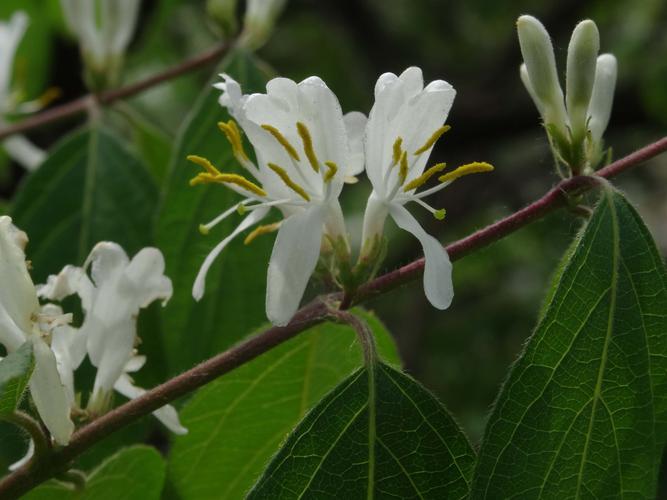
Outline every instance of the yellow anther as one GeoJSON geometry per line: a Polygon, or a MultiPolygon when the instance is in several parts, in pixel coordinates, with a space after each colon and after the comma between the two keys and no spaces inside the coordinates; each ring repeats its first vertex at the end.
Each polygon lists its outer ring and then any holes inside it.
{"type": "Polygon", "coordinates": [[[62,96],[62,92],[59,88],[55,87],[49,87],[38,99],[39,104],[43,107],[45,107],[55,100],[62,96]]]}
{"type": "Polygon", "coordinates": [[[204,224],[200,224],[198,230],[199,228],[199,232],[203,235],[208,235],[209,233],[209,228],[204,224]]]}
{"type": "Polygon", "coordinates": [[[295,149],[291,144],[282,134],[278,129],[268,124],[264,124],[260,126],[272,135],[276,140],[295,161],[300,161],[300,157],[295,149]]]}
{"type": "Polygon", "coordinates": [[[264,190],[256,184],[242,176],[237,174],[221,174],[214,177],[214,182],[234,184],[240,187],[261,197],[266,197],[267,195],[266,191],[264,190]]]}
{"type": "Polygon", "coordinates": [[[398,164],[400,160],[402,153],[402,143],[403,139],[399,136],[395,141],[393,145],[393,161],[392,166],[398,164]]]}
{"type": "Polygon", "coordinates": [[[407,152],[403,151],[400,158],[400,167],[399,174],[400,184],[404,183],[408,174],[408,169],[407,152]]]}
{"type": "Polygon", "coordinates": [[[327,166],[328,170],[324,176],[324,182],[327,183],[331,181],[338,171],[338,167],[336,163],[331,161],[324,161],[325,165],[327,166]]]}
{"type": "Polygon", "coordinates": [[[189,186],[195,186],[200,184],[211,183],[215,182],[214,177],[216,176],[203,172],[198,174],[189,181],[189,186]]]}
{"type": "Polygon", "coordinates": [[[268,163],[268,167],[276,173],[287,186],[299,195],[306,201],[310,201],[310,197],[303,187],[298,184],[291,179],[286,171],[281,167],[273,163],[268,163]]]}
{"type": "Polygon", "coordinates": [[[209,174],[214,175],[219,175],[222,173],[218,169],[213,166],[211,162],[207,159],[196,155],[189,155],[185,158],[189,161],[205,169],[209,174]]]}
{"type": "Polygon", "coordinates": [[[312,137],[306,125],[302,122],[296,122],[297,130],[302,140],[305,154],[308,159],[311,166],[316,173],[319,172],[320,167],[319,162],[314,150],[312,139],[312,137]]]}
{"type": "Polygon", "coordinates": [[[240,132],[234,120],[230,120],[227,122],[218,122],[218,127],[225,135],[232,148],[234,155],[244,160],[248,160],[248,157],[244,149],[240,132]]]}
{"type": "Polygon", "coordinates": [[[247,211],[247,209],[245,205],[243,204],[239,204],[236,208],[237,213],[240,215],[244,215],[247,211]]]}
{"type": "Polygon", "coordinates": [[[427,140],[424,145],[417,149],[414,153],[414,155],[419,155],[423,153],[432,147],[442,135],[452,128],[448,125],[443,125],[434,132],[427,140]]]}
{"type": "Polygon", "coordinates": [[[416,189],[420,187],[426,183],[432,176],[446,168],[446,163],[439,163],[426,170],[423,174],[409,182],[403,189],[406,192],[416,189]]]}
{"type": "Polygon", "coordinates": [[[247,245],[253,241],[259,236],[271,233],[277,231],[281,225],[282,221],[278,221],[278,222],[266,225],[261,225],[256,228],[250,233],[247,236],[244,240],[244,244],[247,245]]]}
{"type": "Polygon", "coordinates": [[[445,218],[446,214],[446,210],[443,208],[444,209],[435,210],[433,214],[436,219],[438,220],[442,220],[445,218]]]}
{"type": "Polygon", "coordinates": [[[438,180],[442,183],[447,182],[451,182],[463,176],[476,173],[489,172],[494,170],[494,167],[488,163],[484,162],[475,162],[458,167],[453,171],[440,176],[438,180]]]}

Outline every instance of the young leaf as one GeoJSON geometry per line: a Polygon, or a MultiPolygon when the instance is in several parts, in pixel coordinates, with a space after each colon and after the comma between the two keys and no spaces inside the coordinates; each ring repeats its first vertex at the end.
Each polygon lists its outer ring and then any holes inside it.
{"type": "Polygon", "coordinates": [[[22,398],[33,371],[34,367],[34,360],[32,343],[28,341],[24,343],[21,347],[0,361],[0,416],[12,413],[18,406],[22,398]]]}
{"type": "Polygon", "coordinates": [[[502,390],[488,424],[473,482],[472,498],[572,498],[587,497],[622,498],[628,496],[647,498],[655,496],[657,474],[665,438],[667,410],[667,280],[664,265],[647,230],[637,213],[620,194],[607,190],[571,252],[536,330],[502,390]]]}
{"type": "Polygon", "coordinates": [[[186,161],[186,156],[193,154],[204,156],[224,171],[241,172],[242,168],[232,156],[231,147],[217,126],[218,121],[230,119],[218,102],[221,91],[212,87],[212,83],[219,80],[217,73],[223,71],[229,73],[243,85],[244,91],[261,91],[266,79],[250,55],[238,52],[227,59],[211,81],[203,88],[203,92],[184,125],[174,149],[157,226],[157,241],[166,258],[167,272],[174,284],[174,294],[163,315],[166,332],[164,337],[170,370],[175,373],[229,346],[265,321],[264,304],[266,273],[272,237],[260,238],[248,246],[244,246],[242,237],[230,245],[216,260],[208,275],[205,295],[199,303],[192,298],[192,287],[199,269],[208,253],[237,226],[242,216],[235,214],[217,226],[205,237],[199,231],[199,225],[208,222],[239,201],[239,196],[220,185],[207,185],[189,186],[189,181],[198,171],[198,167],[186,161]]]}
{"type": "Polygon", "coordinates": [[[165,477],[165,464],[163,459],[155,449],[147,446],[133,446],[119,451],[94,470],[87,479],[83,491],[77,492],[60,482],[52,480],[39,487],[22,497],[26,500],[62,500],[75,498],[79,500],[154,500],[160,499],[165,477]]]}
{"type": "Polygon", "coordinates": [[[360,369],[329,393],[303,420],[288,439],[249,494],[248,499],[271,498],[407,498],[452,499],[467,498],[475,456],[465,436],[445,409],[434,396],[409,377],[378,361],[373,367],[360,369]]]}
{"type": "MultiPolygon", "coordinates": [[[[190,430],[187,435],[176,438],[169,460],[169,479],[182,499],[210,498],[235,500],[243,497],[257,479],[271,456],[275,454],[283,440],[313,405],[363,363],[361,348],[356,343],[355,334],[350,327],[328,323],[315,327],[223,377],[199,391],[180,413],[182,423],[190,430]]],[[[359,311],[370,326],[376,337],[380,354],[389,362],[400,363],[390,334],[372,314],[359,311]]]]}
{"type": "Polygon", "coordinates": [[[36,282],[43,282],[49,274],[57,274],[66,264],[81,265],[94,245],[103,239],[120,243],[130,255],[151,243],[151,222],[157,199],[157,190],[150,176],[139,160],[128,151],[120,140],[109,132],[99,128],[90,128],[73,134],[59,144],[38,171],[28,177],[18,192],[12,212],[14,223],[29,235],[31,242],[28,248],[28,255],[33,265],[32,275],[36,282]]]}

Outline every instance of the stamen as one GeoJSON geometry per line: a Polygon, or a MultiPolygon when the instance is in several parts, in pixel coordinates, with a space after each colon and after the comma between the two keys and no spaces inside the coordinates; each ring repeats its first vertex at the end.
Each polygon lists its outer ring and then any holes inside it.
{"type": "Polygon", "coordinates": [[[286,171],[281,167],[273,163],[268,162],[268,167],[276,173],[287,186],[307,201],[310,201],[310,197],[303,187],[296,183],[291,179],[286,171]]]}
{"type": "Polygon", "coordinates": [[[238,212],[242,215],[241,211],[245,209],[245,204],[249,203],[252,200],[244,200],[236,205],[231,207],[209,222],[205,224],[199,224],[199,232],[203,235],[209,234],[209,230],[231,215],[235,212],[238,212]]]}
{"type": "Polygon", "coordinates": [[[214,167],[210,161],[206,158],[195,155],[189,155],[185,158],[189,161],[203,168],[211,175],[219,175],[222,173],[218,169],[214,167]]]}
{"type": "Polygon", "coordinates": [[[227,122],[218,122],[218,127],[225,135],[231,146],[234,155],[244,161],[249,161],[248,157],[244,149],[240,132],[234,120],[231,119],[227,122]]]}
{"type": "Polygon", "coordinates": [[[297,130],[302,140],[305,154],[308,159],[311,166],[316,173],[318,173],[320,168],[318,160],[313,147],[312,137],[306,125],[302,122],[296,122],[297,130]]]}
{"type": "Polygon", "coordinates": [[[280,228],[282,221],[279,221],[274,223],[266,225],[261,225],[256,228],[250,233],[247,236],[244,240],[244,244],[248,245],[258,237],[265,234],[269,234],[276,231],[280,228]]]}
{"type": "Polygon", "coordinates": [[[324,177],[324,182],[327,183],[331,181],[338,171],[338,167],[336,163],[331,161],[327,161],[325,162],[324,162],[328,169],[324,177]]]}
{"type": "Polygon", "coordinates": [[[399,136],[395,141],[393,145],[393,162],[392,166],[398,164],[400,160],[402,153],[402,144],[403,138],[399,136]]]}
{"type": "Polygon", "coordinates": [[[207,173],[201,173],[190,180],[190,186],[195,186],[201,184],[211,183],[234,184],[260,197],[266,197],[267,195],[266,191],[256,184],[242,176],[237,174],[221,173],[214,175],[207,173]]]}
{"type": "Polygon", "coordinates": [[[414,155],[419,155],[423,153],[432,147],[442,135],[452,128],[448,125],[443,125],[434,132],[427,140],[424,145],[417,149],[414,153],[414,155]]]}
{"type": "Polygon", "coordinates": [[[426,209],[438,220],[442,220],[444,219],[446,215],[446,211],[443,207],[443,209],[435,209],[426,203],[419,199],[413,199],[413,201],[414,201],[426,209]]]}
{"type": "Polygon", "coordinates": [[[453,171],[440,176],[438,180],[442,183],[451,182],[463,176],[476,173],[480,173],[493,171],[494,167],[488,163],[484,162],[474,162],[459,167],[453,171]]]}
{"type": "Polygon", "coordinates": [[[278,129],[270,125],[266,124],[262,124],[261,127],[272,135],[276,140],[286,151],[295,161],[300,161],[300,157],[295,149],[291,144],[281,133],[278,129]]]}
{"type": "Polygon", "coordinates": [[[420,187],[426,183],[432,176],[446,168],[446,163],[439,163],[426,170],[423,174],[409,182],[404,188],[404,193],[420,187]]]}
{"type": "Polygon", "coordinates": [[[408,174],[408,172],[407,151],[403,151],[400,158],[400,167],[399,174],[400,184],[402,185],[405,181],[408,174]]]}

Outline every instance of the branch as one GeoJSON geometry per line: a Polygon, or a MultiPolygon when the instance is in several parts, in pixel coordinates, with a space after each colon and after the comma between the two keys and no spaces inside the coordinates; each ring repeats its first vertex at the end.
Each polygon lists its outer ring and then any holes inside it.
{"type": "Polygon", "coordinates": [[[216,45],[208,50],[162,72],[140,81],[118,89],[114,89],[95,94],[89,94],[78,98],[70,102],[41,112],[0,130],[0,140],[12,135],[25,132],[52,123],[85,113],[94,101],[105,105],[133,96],[160,84],[189,72],[214,63],[227,53],[233,44],[226,42],[216,45]]]}
{"type": "MultiPolygon", "coordinates": [[[[94,444],[122,427],[174,400],[203,386],[230,371],[250,361],[307,329],[324,321],[331,316],[328,302],[341,299],[341,294],[334,294],[328,297],[322,297],[303,307],[287,326],[270,328],[160,385],[104,415],[77,431],[67,446],[53,450],[49,463],[61,465],[49,467],[32,467],[28,464],[5,477],[0,483],[0,498],[12,498],[20,496],[58,472],[75,458],[94,444]]],[[[451,261],[455,261],[500,239],[566,205],[568,196],[588,191],[599,182],[593,177],[577,177],[562,181],[541,198],[515,213],[447,246],[451,261]]],[[[360,288],[352,303],[357,303],[386,292],[418,277],[424,266],[423,258],[379,277],[360,288]]],[[[667,150],[667,136],[613,163],[597,172],[597,176],[607,179],[614,177],[667,150]]]]}

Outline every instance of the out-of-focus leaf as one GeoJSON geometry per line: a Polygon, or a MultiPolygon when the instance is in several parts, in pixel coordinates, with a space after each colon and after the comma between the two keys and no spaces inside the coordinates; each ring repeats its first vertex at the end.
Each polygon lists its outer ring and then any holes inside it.
{"type": "MultiPolygon", "coordinates": [[[[167,356],[171,372],[180,371],[234,343],[265,321],[264,303],[266,272],[272,238],[260,238],[248,246],[244,246],[242,237],[230,245],[218,258],[208,274],[205,295],[200,302],[194,302],[191,292],[196,275],[206,256],[214,246],[234,229],[242,217],[236,213],[203,236],[198,229],[200,224],[208,222],[240,200],[240,196],[220,185],[201,185],[191,188],[188,181],[198,172],[198,168],[185,160],[187,155],[194,154],[206,157],[225,171],[241,171],[232,155],[230,146],[217,127],[217,121],[228,119],[228,115],[218,103],[220,92],[207,84],[182,129],[173,153],[157,228],[157,244],[165,254],[168,274],[173,280],[174,294],[163,315],[167,356]]],[[[262,90],[265,79],[250,55],[237,53],[222,64],[222,70],[230,74],[242,84],[244,92],[262,90]]]]}
{"type": "Polygon", "coordinates": [[[33,371],[34,365],[33,347],[31,342],[25,342],[21,347],[0,361],[0,416],[12,413],[18,406],[22,398],[33,371]]]}
{"type": "Polygon", "coordinates": [[[657,474],[666,434],[667,408],[667,277],[663,263],[647,230],[637,213],[620,194],[610,191],[605,192],[591,219],[582,231],[557,281],[540,323],[505,385],[488,424],[474,478],[472,498],[621,498],[626,497],[651,498],[655,495],[657,474]]]}
{"type": "Polygon", "coordinates": [[[395,498],[460,499],[468,497],[470,479],[476,457],[467,439],[449,414],[433,395],[411,378],[379,361],[374,366],[358,370],[327,395],[303,420],[289,437],[248,496],[249,499],[270,498],[292,499],[305,498],[395,498]]]}
{"type": "Polygon", "coordinates": [[[108,131],[94,127],[76,133],[63,140],[53,151],[43,165],[23,183],[17,195],[12,211],[15,224],[29,235],[31,242],[28,248],[28,254],[33,266],[33,278],[41,283],[48,275],[58,273],[66,264],[81,265],[93,246],[99,241],[106,240],[117,242],[131,255],[151,243],[151,223],[156,204],[157,191],[150,175],[140,161],[128,151],[122,142],[108,131]]]}
{"type": "MultiPolygon", "coordinates": [[[[257,479],[265,465],[278,449],[279,445],[310,408],[329,391],[363,363],[361,347],[357,345],[354,332],[349,327],[327,323],[315,327],[232,372],[201,390],[181,411],[181,418],[189,433],[176,439],[169,460],[169,480],[183,500],[200,498],[241,499],[257,479]]],[[[379,352],[386,361],[398,364],[399,360],[391,336],[373,314],[362,313],[377,338],[379,352]]]]}
{"type": "Polygon", "coordinates": [[[27,500],[64,500],[68,499],[85,500],[158,500],[161,496],[165,475],[165,462],[158,452],[153,448],[145,446],[135,446],[121,450],[104,462],[91,473],[86,482],[84,490],[80,492],[76,492],[58,481],[51,480],[22,497],[27,500]]]}

